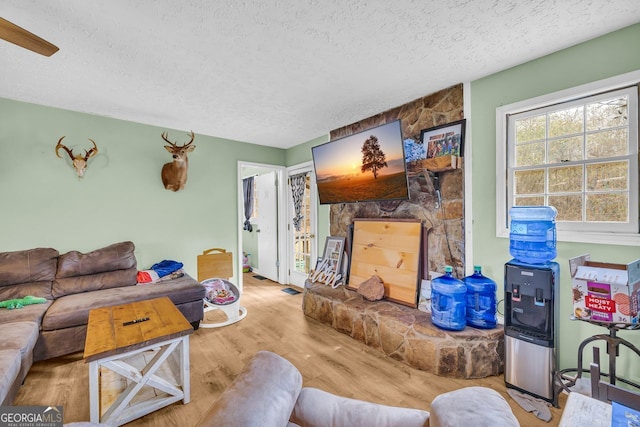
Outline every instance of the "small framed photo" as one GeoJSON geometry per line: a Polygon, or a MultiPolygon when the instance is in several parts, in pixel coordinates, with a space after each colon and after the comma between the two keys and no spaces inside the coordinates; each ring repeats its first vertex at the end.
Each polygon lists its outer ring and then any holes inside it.
{"type": "Polygon", "coordinates": [[[454,156],[463,157],[464,142],[466,119],[427,129],[421,130],[421,141],[426,152],[426,159],[444,156],[454,156]]]}
{"type": "Polygon", "coordinates": [[[345,237],[332,236],[328,236],[326,239],[323,255],[324,260],[326,260],[328,266],[327,269],[332,272],[337,274],[341,272],[341,268],[345,243],[345,237]]]}

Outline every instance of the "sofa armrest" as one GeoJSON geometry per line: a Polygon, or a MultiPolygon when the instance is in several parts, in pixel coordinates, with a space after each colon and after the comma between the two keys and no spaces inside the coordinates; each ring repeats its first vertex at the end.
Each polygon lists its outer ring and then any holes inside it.
{"type": "Polygon", "coordinates": [[[300,393],[290,420],[302,427],[341,427],[364,426],[389,427],[425,427],[429,425],[429,413],[423,410],[388,406],[369,402],[337,396],[315,388],[305,387],[300,393]]]}
{"type": "Polygon", "coordinates": [[[497,392],[489,388],[475,386],[444,393],[436,397],[431,404],[431,427],[456,427],[460,426],[491,427],[497,426],[506,427],[520,427],[519,423],[506,400],[497,392]]]}
{"type": "Polygon", "coordinates": [[[252,427],[256,426],[275,427],[287,426],[288,421],[302,387],[302,375],[290,362],[274,353],[260,350],[249,362],[231,384],[198,422],[197,426],[219,426],[252,427]]]}

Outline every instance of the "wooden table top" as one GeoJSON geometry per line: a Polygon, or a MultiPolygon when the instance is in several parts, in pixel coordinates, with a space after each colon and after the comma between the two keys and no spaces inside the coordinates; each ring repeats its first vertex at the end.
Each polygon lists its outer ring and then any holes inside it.
{"type": "Polygon", "coordinates": [[[88,362],[114,355],[124,353],[164,341],[193,333],[192,326],[175,306],[168,297],[159,298],[90,310],[84,352],[84,360],[88,362]]]}

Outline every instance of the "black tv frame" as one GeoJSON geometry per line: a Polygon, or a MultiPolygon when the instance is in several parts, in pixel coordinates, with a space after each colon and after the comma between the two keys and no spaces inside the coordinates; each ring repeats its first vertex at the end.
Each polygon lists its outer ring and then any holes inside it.
{"type": "MultiPolygon", "coordinates": [[[[396,200],[409,200],[409,188],[407,168],[404,147],[404,141],[402,137],[401,119],[397,119],[371,128],[312,147],[312,155],[320,204],[333,204],[396,200]],[[391,193],[385,193],[382,188],[371,192],[371,196],[359,197],[362,192],[351,198],[342,192],[343,197],[329,197],[321,187],[326,187],[329,183],[349,185],[350,178],[345,175],[323,177],[323,170],[328,170],[328,163],[334,164],[348,156],[354,157],[356,151],[361,154],[361,147],[370,135],[382,133],[388,136],[385,140],[378,139],[383,153],[385,146],[394,153],[400,152],[400,158],[386,159],[388,163],[393,161],[394,168],[398,170],[400,161],[402,165],[401,171],[383,174],[369,182],[374,184],[382,177],[388,177],[384,181],[390,182],[392,176],[395,184],[391,193]],[[326,159],[331,157],[331,161],[326,159]],[[387,198],[386,194],[391,194],[387,198]]],[[[354,179],[359,179],[356,172],[354,179]]],[[[360,174],[371,172],[364,172],[360,170],[360,174]]],[[[380,171],[385,172],[383,167],[380,171]]]]}

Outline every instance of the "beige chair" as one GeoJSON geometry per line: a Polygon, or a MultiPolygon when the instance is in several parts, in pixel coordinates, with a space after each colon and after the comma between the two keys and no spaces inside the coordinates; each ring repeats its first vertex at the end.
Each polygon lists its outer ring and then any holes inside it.
{"type": "Polygon", "coordinates": [[[302,375],[289,361],[274,353],[266,351],[259,351],[199,421],[198,426],[271,427],[356,427],[365,426],[388,427],[456,427],[460,426],[497,427],[520,426],[509,405],[501,395],[492,389],[481,387],[468,387],[438,396],[431,404],[431,413],[421,409],[395,407],[341,397],[312,387],[302,387],[302,375]]]}

